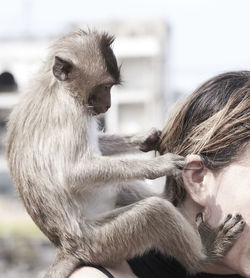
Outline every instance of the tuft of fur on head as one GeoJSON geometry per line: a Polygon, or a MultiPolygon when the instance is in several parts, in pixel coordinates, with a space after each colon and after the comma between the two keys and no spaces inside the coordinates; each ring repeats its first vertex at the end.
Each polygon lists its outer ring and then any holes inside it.
{"type": "Polygon", "coordinates": [[[100,41],[100,46],[102,54],[105,59],[106,64],[108,72],[113,76],[116,81],[116,84],[120,84],[121,80],[120,79],[120,69],[117,64],[113,62],[116,60],[113,52],[111,48],[111,46],[115,39],[115,37],[108,34],[104,32],[105,33],[102,33],[100,41]]]}

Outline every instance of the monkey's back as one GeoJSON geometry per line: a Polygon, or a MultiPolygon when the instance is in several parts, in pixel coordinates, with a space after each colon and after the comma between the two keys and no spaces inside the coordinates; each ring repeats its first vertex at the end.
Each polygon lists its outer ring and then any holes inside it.
{"type": "Polygon", "coordinates": [[[60,96],[56,95],[52,96],[48,94],[34,94],[34,92],[28,92],[13,110],[10,116],[8,128],[7,153],[10,171],[13,181],[28,212],[34,221],[55,245],[60,245],[61,237],[66,237],[72,234],[76,235],[81,233],[80,223],[84,226],[84,221],[82,211],[79,211],[77,201],[72,198],[68,189],[65,184],[69,175],[68,171],[72,170],[72,163],[83,150],[79,149],[77,138],[81,141],[79,118],[76,126],[67,117],[68,113],[75,114],[76,119],[79,116],[73,111],[69,111],[71,99],[67,99],[69,103],[64,103],[60,102],[60,96]],[[66,109],[65,113],[58,113],[59,109],[66,109]],[[65,118],[60,116],[66,113],[65,118]],[[72,222],[72,215],[74,219],[72,222]]]}

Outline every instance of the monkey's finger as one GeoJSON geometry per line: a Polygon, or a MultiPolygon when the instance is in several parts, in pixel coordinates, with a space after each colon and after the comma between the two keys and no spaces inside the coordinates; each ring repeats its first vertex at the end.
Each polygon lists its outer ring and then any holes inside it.
{"type": "Polygon", "coordinates": [[[238,222],[227,232],[227,236],[230,238],[237,238],[243,231],[245,227],[246,223],[244,220],[242,220],[238,222]]]}
{"type": "Polygon", "coordinates": [[[167,153],[162,156],[165,157],[170,161],[177,162],[185,162],[185,158],[183,156],[172,153],[167,153]]]}
{"type": "Polygon", "coordinates": [[[226,218],[223,224],[224,225],[232,218],[232,214],[228,214],[226,217],[226,218]]]}
{"type": "Polygon", "coordinates": [[[181,174],[182,174],[182,170],[184,169],[186,165],[186,161],[185,161],[184,157],[178,155],[172,154],[171,153],[170,159],[172,160],[173,170],[173,171],[177,177],[178,176],[181,174]]]}
{"type": "Polygon", "coordinates": [[[182,171],[185,167],[186,166],[186,162],[184,157],[178,155],[177,157],[174,157],[174,161],[175,167],[182,171]]]}
{"type": "Polygon", "coordinates": [[[199,225],[204,222],[203,217],[203,216],[202,212],[200,212],[196,215],[195,220],[196,224],[199,225]]]}
{"type": "Polygon", "coordinates": [[[169,176],[173,176],[177,178],[177,177],[181,176],[182,172],[182,169],[175,166],[175,168],[168,170],[166,175],[169,176]]]}
{"type": "Polygon", "coordinates": [[[219,229],[222,230],[224,234],[228,233],[229,229],[230,230],[238,223],[242,220],[242,218],[241,214],[237,213],[233,218],[231,214],[230,214],[227,216],[223,224],[221,225],[219,229]]]}

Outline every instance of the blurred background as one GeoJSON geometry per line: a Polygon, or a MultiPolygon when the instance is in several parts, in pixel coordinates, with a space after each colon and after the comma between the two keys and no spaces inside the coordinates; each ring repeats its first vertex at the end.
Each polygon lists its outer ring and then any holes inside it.
{"type": "Polygon", "coordinates": [[[1,0],[0,19],[0,277],[10,278],[15,277],[37,278],[42,276],[54,257],[54,250],[46,239],[34,225],[24,210],[18,198],[8,172],[5,154],[6,121],[10,112],[45,56],[49,45],[56,37],[78,28],[94,27],[100,31],[107,31],[115,35],[114,51],[122,65],[123,86],[112,90],[112,107],[105,117],[106,130],[111,132],[130,133],[148,130],[153,126],[162,128],[169,112],[175,102],[191,92],[205,80],[219,73],[233,70],[250,69],[250,38],[249,34],[250,24],[250,0],[128,0],[124,1],[114,0],[97,1],[73,0],[69,1],[63,0],[1,0]]]}

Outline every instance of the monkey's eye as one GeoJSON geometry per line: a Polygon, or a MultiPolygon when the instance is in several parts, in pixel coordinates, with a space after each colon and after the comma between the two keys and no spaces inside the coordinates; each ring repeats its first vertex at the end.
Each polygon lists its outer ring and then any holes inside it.
{"type": "Polygon", "coordinates": [[[112,85],[108,84],[106,84],[102,87],[104,87],[104,90],[109,91],[111,89],[112,85]]]}

